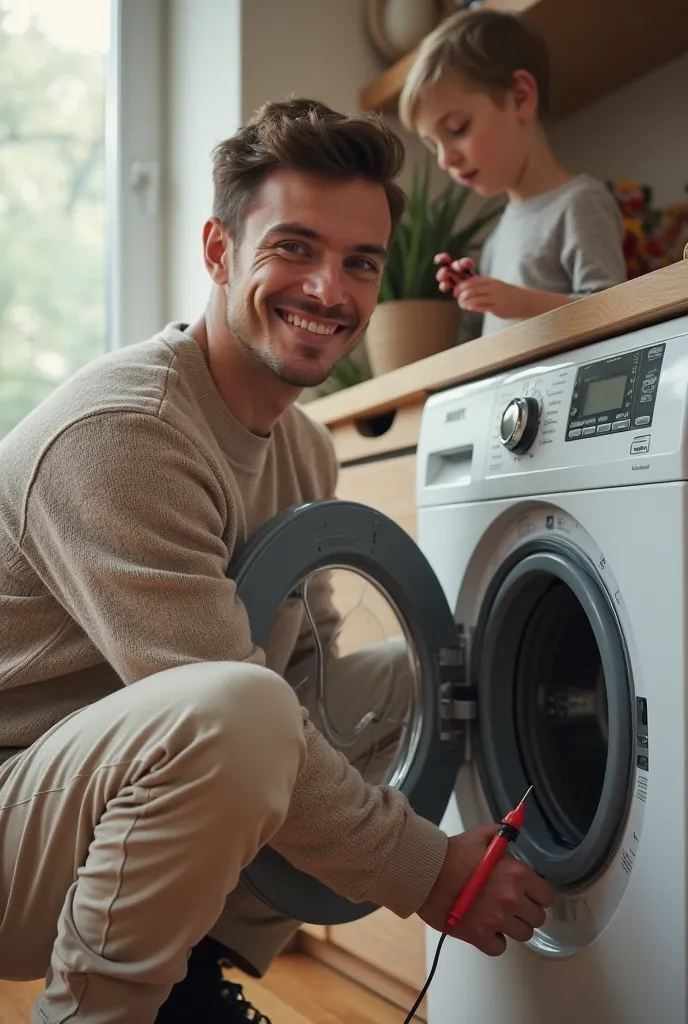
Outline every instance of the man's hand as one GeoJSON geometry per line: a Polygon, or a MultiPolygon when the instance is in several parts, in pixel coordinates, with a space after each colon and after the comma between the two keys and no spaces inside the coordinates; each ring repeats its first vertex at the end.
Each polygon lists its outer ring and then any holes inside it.
{"type": "MultiPolygon", "coordinates": [[[[535,928],[542,926],[546,918],[545,908],[553,905],[555,893],[551,886],[526,866],[507,853],[498,864],[491,877],[466,916],[449,934],[470,943],[487,955],[500,956],[506,949],[506,936],[521,942],[529,941],[535,928]]],[[[484,828],[476,828],[450,838],[444,865],[426,902],[417,913],[424,922],[439,931],[443,931],[448,917],[458,895],[479,863],[500,826],[491,826],[484,828]]]]}

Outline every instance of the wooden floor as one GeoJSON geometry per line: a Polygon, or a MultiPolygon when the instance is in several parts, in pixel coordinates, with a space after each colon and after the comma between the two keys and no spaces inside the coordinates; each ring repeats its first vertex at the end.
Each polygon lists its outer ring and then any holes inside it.
{"type": "MultiPolygon", "coordinates": [[[[232,971],[229,977],[241,981],[248,998],[276,1024],[399,1024],[403,1021],[404,1013],[311,958],[302,954],[295,953],[279,958],[273,965],[266,978],[256,981],[232,971]]],[[[42,988],[42,983],[14,984],[0,981],[0,1024],[26,1024],[30,1019],[30,1010],[33,1002],[42,988]]]]}

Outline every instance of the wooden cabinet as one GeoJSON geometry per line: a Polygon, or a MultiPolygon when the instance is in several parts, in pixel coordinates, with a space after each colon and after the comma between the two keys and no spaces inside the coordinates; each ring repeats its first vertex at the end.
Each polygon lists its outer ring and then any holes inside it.
{"type": "MultiPolygon", "coordinates": [[[[400,525],[412,538],[416,536],[415,485],[416,457],[415,452],[422,410],[422,400],[376,417],[363,417],[356,421],[344,421],[331,428],[340,466],[338,497],[363,503],[384,513],[400,525]]],[[[407,1010],[413,1003],[425,979],[425,928],[417,916],[403,921],[384,908],[361,920],[336,927],[304,925],[301,943],[310,953],[407,1010]]]]}
{"type": "Polygon", "coordinates": [[[412,537],[416,537],[416,515],[414,498],[416,462],[415,454],[404,454],[362,464],[345,467],[340,471],[340,479],[337,493],[340,498],[364,503],[382,512],[399,524],[412,537]]]}

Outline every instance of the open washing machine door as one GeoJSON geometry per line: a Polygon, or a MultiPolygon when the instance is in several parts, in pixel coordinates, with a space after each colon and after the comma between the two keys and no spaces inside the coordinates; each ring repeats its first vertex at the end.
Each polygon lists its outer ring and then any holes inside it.
{"type": "MultiPolygon", "coordinates": [[[[337,499],[308,503],[280,513],[254,534],[227,570],[246,609],[254,642],[266,652],[268,665],[273,642],[290,616],[298,616],[301,626],[295,661],[283,671],[320,730],[371,781],[394,786],[405,793],[416,813],[439,825],[451,797],[462,755],[461,731],[456,720],[462,705],[454,699],[466,682],[465,657],[453,616],[436,575],[415,542],[396,523],[367,506],[337,499]]],[[[360,919],[378,908],[372,903],[352,903],[290,864],[268,845],[242,873],[242,880],[258,898],[280,913],[308,923],[333,925],[360,919]]]]}
{"type": "MultiPolygon", "coordinates": [[[[610,596],[590,559],[565,536],[545,532],[517,545],[498,566],[485,589],[470,634],[469,679],[476,702],[473,749],[483,793],[494,820],[500,820],[532,785],[525,825],[515,851],[561,892],[580,890],[606,869],[623,835],[633,794],[636,755],[642,769],[647,741],[647,717],[642,705],[635,709],[630,663],[621,626],[610,596]]],[[[549,520],[554,517],[537,513],[532,521],[549,520]]]]}

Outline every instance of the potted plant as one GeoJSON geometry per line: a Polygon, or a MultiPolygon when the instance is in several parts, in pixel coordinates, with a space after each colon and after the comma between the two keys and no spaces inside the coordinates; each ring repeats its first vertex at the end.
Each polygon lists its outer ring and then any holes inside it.
{"type": "Polygon", "coordinates": [[[433,263],[436,253],[449,252],[454,259],[474,255],[480,247],[477,239],[481,232],[503,209],[503,202],[491,203],[467,223],[459,227],[457,223],[470,194],[469,189],[450,182],[434,199],[430,199],[430,163],[428,159],[422,172],[415,168],[406,211],[391,241],[377,304],[366,333],[366,348],[372,373],[375,377],[448,348],[456,342],[460,311],[452,293],[440,293],[436,278],[437,266],[433,263]]]}

